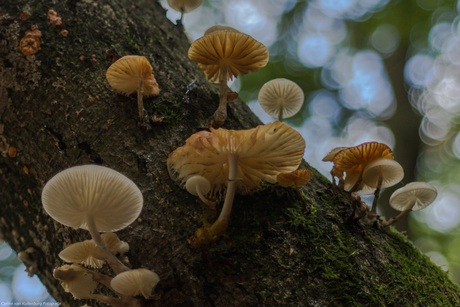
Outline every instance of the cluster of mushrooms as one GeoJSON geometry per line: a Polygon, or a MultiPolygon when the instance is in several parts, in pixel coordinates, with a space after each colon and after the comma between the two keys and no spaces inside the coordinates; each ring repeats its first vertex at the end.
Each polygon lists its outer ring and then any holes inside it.
{"type": "MultiPolygon", "coordinates": [[[[227,104],[236,96],[227,91],[227,81],[233,77],[263,68],[268,62],[268,50],[262,43],[230,27],[214,26],[191,45],[188,55],[204,71],[208,81],[220,84],[219,106],[215,112],[208,131],[201,131],[190,136],[182,147],[177,148],[167,159],[167,166],[170,177],[190,193],[198,197],[202,203],[214,208],[219,200],[224,200],[220,215],[212,225],[206,224],[196,231],[189,247],[195,248],[215,242],[227,229],[235,194],[247,194],[259,190],[261,181],[277,183],[284,187],[294,186],[304,206],[305,213],[311,211],[298,187],[311,181],[312,172],[306,169],[298,169],[305,150],[305,141],[299,133],[281,121],[298,113],[304,101],[304,94],[301,88],[292,81],[279,78],[267,82],[259,91],[259,103],[268,114],[279,119],[274,122],[251,129],[238,131],[220,128],[227,118],[227,104]]],[[[141,294],[147,299],[153,299],[152,291],[160,279],[156,273],[147,269],[131,269],[125,253],[130,249],[128,243],[121,241],[114,232],[125,228],[139,216],[143,205],[143,195],[134,182],[112,169],[95,165],[84,165],[70,168],[59,173],[49,180],[42,191],[42,202],[45,210],[53,219],[66,226],[88,230],[92,239],[70,245],[59,254],[60,258],[69,264],[55,269],[54,274],[66,291],[79,299],[94,299],[113,306],[140,306],[140,300],[133,297],[141,294]],[[118,298],[93,293],[99,282],[115,292],[118,298]],[[88,268],[101,268],[106,262],[116,275],[112,277],[94,271],[88,268]]],[[[332,150],[322,161],[333,161],[334,166],[331,172],[335,186],[335,177],[339,178],[338,187],[350,192],[355,205],[351,220],[355,220],[356,208],[360,209],[358,218],[362,218],[370,224],[377,223],[389,225],[399,220],[407,212],[421,209],[433,201],[437,194],[436,189],[427,183],[411,183],[396,191],[390,199],[390,205],[404,212],[388,222],[381,222],[376,212],[380,190],[395,184],[401,180],[404,174],[401,166],[395,161],[390,148],[383,144],[371,142],[348,148],[342,147],[332,150]],[[370,212],[358,195],[374,193],[375,199],[370,212]]],[[[159,95],[159,87],[153,75],[152,67],[144,56],[126,56],[119,59],[110,66],[106,74],[109,84],[118,92],[125,95],[137,93],[140,123],[147,123],[148,117],[143,106],[143,97],[159,95]]],[[[168,0],[169,5],[184,14],[199,6],[203,0],[188,1],[168,0]]]]}
{"type": "Polygon", "coordinates": [[[338,187],[346,191],[350,192],[353,203],[353,213],[348,219],[349,222],[362,218],[370,225],[374,225],[378,227],[391,225],[399,220],[410,212],[420,210],[431,204],[435,199],[437,195],[437,189],[430,184],[423,182],[416,182],[410,183],[401,188],[397,189],[392,195],[389,202],[390,206],[401,212],[399,215],[387,221],[381,221],[380,217],[377,213],[377,204],[381,189],[393,186],[401,181],[405,175],[402,166],[394,160],[394,157],[390,147],[382,143],[374,142],[368,142],[352,147],[338,147],[331,150],[322,160],[333,162],[334,165],[331,171],[333,185],[336,186],[335,177],[338,178],[338,187]],[[374,200],[370,211],[368,211],[368,206],[361,200],[360,195],[370,194],[374,193],[374,200]],[[355,217],[357,207],[359,211],[358,217],[355,217]]]}
{"type": "Polygon", "coordinates": [[[96,165],[84,165],[69,168],[57,174],[48,181],[42,192],[42,201],[45,211],[56,221],[66,226],[88,230],[91,235],[92,239],[70,245],[58,255],[65,262],[73,264],[60,266],[54,270],[54,277],[59,280],[66,292],[71,292],[75,299],[93,299],[116,307],[131,306],[140,306],[140,300],[133,297],[141,294],[147,299],[152,299],[152,291],[160,279],[156,273],[147,269],[129,269],[129,262],[125,254],[129,249],[128,243],[121,241],[114,232],[123,229],[133,222],[139,215],[143,206],[143,196],[136,184],[125,176],[109,168],[96,165]],[[114,292],[119,298],[93,293],[100,282],[114,292]],[[104,263],[108,264],[116,275],[112,277],[96,272],[84,267],[101,268],[104,263]],[[105,232],[102,236],[99,232],[105,232]]]}

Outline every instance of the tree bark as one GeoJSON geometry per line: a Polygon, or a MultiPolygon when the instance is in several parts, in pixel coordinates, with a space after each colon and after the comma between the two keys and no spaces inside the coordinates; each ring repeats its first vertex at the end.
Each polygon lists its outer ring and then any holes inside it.
{"type": "MultiPolygon", "coordinates": [[[[295,189],[266,184],[260,192],[247,196],[236,195],[227,236],[208,248],[190,249],[187,240],[202,223],[199,218],[202,210],[195,197],[183,190],[169,178],[166,166],[167,156],[192,134],[207,127],[219,103],[218,87],[208,83],[196,64],[186,57],[189,45],[183,32],[166,19],[164,9],[152,0],[62,0],[51,6],[47,0],[25,1],[2,1],[0,6],[0,148],[2,155],[0,166],[0,236],[18,252],[32,246],[36,251],[33,255],[38,264],[38,275],[53,297],[64,306],[98,305],[92,301],[84,302],[73,299],[52,276],[53,269],[64,263],[57,255],[67,245],[90,238],[88,232],[69,228],[54,221],[44,211],[40,198],[43,185],[56,173],[71,166],[94,163],[110,167],[126,175],[138,185],[144,196],[144,208],[138,220],[117,234],[131,246],[128,256],[133,269],[143,267],[154,270],[161,278],[153,301],[142,301],[145,306],[460,306],[459,288],[404,237],[393,229],[375,229],[360,223],[345,225],[342,220],[351,213],[349,195],[331,187],[330,181],[314,170],[312,181],[302,189],[313,213],[305,214],[295,189]],[[110,88],[104,74],[117,52],[121,55],[136,54],[146,56],[152,65],[161,90],[158,97],[144,99],[144,106],[150,118],[151,130],[138,125],[136,96],[125,97],[117,94],[110,88]],[[40,50],[34,55],[24,56],[19,49],[19,41],[35,23],[42,33],[40,50]],[[52,26],[46,16],[49,9],[54,9],[62,20],[62,26],[52,26]],[[23,22],[18,17],[24,11],[31,16],[23,22]],[[17,156],[9,155],[8,148],[17,148],[17,156]],[[70,32],[66,38],[60,34],[62,28],[70,32]]],[[[230,104],[225,129],[249,129],[260,123],[243,102],[237,101],[230,104]]],[[[212,221],[212,212],[203,214],[212,221]]],[[[105,268],[102,272],[112,274],[105,268]]]]}

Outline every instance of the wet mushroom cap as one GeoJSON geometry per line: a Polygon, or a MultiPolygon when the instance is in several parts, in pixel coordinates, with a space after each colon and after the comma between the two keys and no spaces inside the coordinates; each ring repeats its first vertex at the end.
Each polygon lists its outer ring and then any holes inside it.
{"type": "Polygon", "coordinates": [[[313,173],[307,169],[302,169],[287,173],[281,173],[277,175],[277,180],[280,185],[284,187],[288,187],[294,185],[299,185],[301,186],[307,184],[311,179],[313,173]]]}
{"type": "Polygon", "coordinates": [[[304,94],[301,88],[294,82],[290,80],[282,78],[277,78],[265,83],[260,90],[258,96],[259,103],[265,112],[271,116],[275,117],[279,117],[282,111],[283,118],[288,118],[295,115],[301,108],[304,102],[304,94]]]}
{"type": "Polygon", "coordinates": [[[343,150],[349,148],[347,147],[337,147],[331,150],[326,154],[322,160],[323,161],[325,162],[328,161],[332,162],[334,157],[340,152],[343,150]]]}
{"type": "Polygon", "coordinates": [[[415,211],[423,209],[429,205],[434,201],[437,196],[437,191],[435,187],[430,184],[423,182],[412,182],[403,187],[396,190],[392,195],[389,202],[390,206],[399,211],[403,211],[407,210],[413,205],[411,211],[415,211]]]}
{"type": "Polygon", "coordinates": [[[154,288],[160,280],[158,276],[155,272],[145,269],[136,269],[121,273],[114,277],[111,282],[110,285],[114,290],[122,294],[135,296],[141,294],[146,298],[150,297],[154,288]]]}
{"type": "Polygon", "coordinates": [[[270,124],[262,125],[252,129],[238,131],[222,129],[207,131],[201,131],[193,135],[187,140],[185,145],[177,149],[167,159],[168,170],[171,178],[180,183],[183,188],[187,179],[194,175],[200,175],[206,178],[211,184],[211,195],[216,196],[222,196],[222,191],[226,189],[227,181],[229,175],[228,156],[233,153],[239,156],[237,190],[241,194],[249,193],[259,188],[260,179],[275,184],[277,174],[284,172],[290,172],[297,169],[302,159],[305,148],[305,141],[297,131],[283,123],[277,121],[270,124]]]}
{"type": "Polygon", "coordinates": [[[62,224],[75,228],[88,229],[86,218],[90,214],[94,219],[98,231],[103,232],[117,231],[124,228],[133,222],[140,214],[143,204],[143,197],[141,192],[134,182],[120,173],[107,167],[95,165],[83,165],[69,168],[57,174],[48,181],[42,192],[42,201],[45,211],[54,219],[62,224]]]}
{"type": "Polygon", "coordinates": [[[203,0],[168,0],[168,5],[173,9],[179,12],[186,13],[190,12],[194,10],[200,6],[202,4],[203,0]]]}
{"type": "Polygon", "coordinates": [[[189,59],[198,63],[199,67],[205,72],[206,77],[209,82],[218,83],[221,69],[223,65],[227,65],[227,74],[224,79],[226,80],[235,77],[239,74],[246,74],[250,71],[254,72],[266,66],[269,56],[267,48],[261,43],[250,36],[233,30],[216,30],[196,40],[191,46],[188,52],[189,59]]]}
{"type": "Polygon", "coordinates": [[[139,81],[143,79],[143,96],[146,97],[159,95],[159,87],[152,73],[153,73],[152,67],[146,58],[142,56],[124,56],[111,65],[107,70],[106,77],[109,83],[117,92],[128,96],[138,90],[139,81]]]}
{"type": "Polygon", "coordinates": [[[385,188],[390,187],[396,184],[402,180],[404,176],[404,171],[402,167],[399,163],[394,160],[388,159],[377,159],[366,166],[363,173],[363,182],[368,186],[373,188],[377,188],[380,176],[382,176],[382,181],[381,188],[385,188]]]}

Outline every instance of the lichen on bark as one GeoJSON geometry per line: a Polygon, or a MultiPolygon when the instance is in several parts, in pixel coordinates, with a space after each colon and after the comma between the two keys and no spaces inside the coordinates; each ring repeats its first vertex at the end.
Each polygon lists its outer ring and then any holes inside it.
{"type": "MultiPolygon", "coordinates": [[[[249,196],[236,196],[228,233],[216,245],[201,249],[189,249],[187,240],[201,224],[199,216],[202,209],[195,199],[170,179],[166,167],[166,159],[173,149],[182,145],[191,134],[206,128],[218,104],[218,88],[208,83],[196,64],[187,59],[188,43],[182,31],[166,19],[164,9],[155,1],[101,0],[71,0],[51,3],[45,0],[31,0],[26,3],[13,1],[2,3],[0,23],[0,123],[3,127],[1,139],[18,149],[17,157],[2,156],[0,166],[0,234],[17,252],[31,246],[35,248],[40,278],[55,299],[67,307],[84,305],[64,292],[52,275],[53,268],[64,263],[56,256],[67,245],[90,238],[86,231],[70,229],[52,220],[43,210],[40,199],[42,186],[57,172],[71,166],[92,163],[108,166],[126,175],[138,185],[144,196],[144,208],[138,220],[117,234],[132,247],[128,255],[133,268],[145,267],[156,271],[162,279],[157,287],[158,301],[144,301],[145,306],[407,306],[460,306],[458,287],[400,234],[391,229],[377,230],[361,224],[346,225],[341,221],[351,210],[347,194],[331,188],[330,182],[315,170],[312,181],[302,188],[313,214],[305,215],[295,190],[266,184],[261,191],[249,196]],[[161,89],[158,97],[145,99],[144,106],[150,116],[165,119],[151,123],[152,130],[138,126],[136,96],[124,97],[111,90],[103,74],[112,62],[111,49],[122,55],[135,54],[147,56],[161,89]],[[37,54],[25,57],[18,49],[19,40],[32,24],[37,24],[43,34],[41,48],[37,54]],[[62,19],[62,26],[52,26],[46,18],[48,9],[54,9],[62,19]],[[31,15],[27,21],[20,21],[17,16],[24,11],[31,15]],[[62,28],[69,31],[67,38],[59,34],[62,28]],[[89,103],[88,96],[100,98],[89,103]]],[[[249,129],[260,123],[243,102],[237,100],[230,105],[225,129],[249,129]]]]}

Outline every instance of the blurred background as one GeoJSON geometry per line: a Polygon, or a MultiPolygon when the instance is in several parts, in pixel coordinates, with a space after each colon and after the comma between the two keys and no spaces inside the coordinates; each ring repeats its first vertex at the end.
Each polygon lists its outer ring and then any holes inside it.
{"type": "MultiPolygon", "coordinates": [[[[425,181],[438,188],[438,196],[434,203],[424,210],[410,213],[408,218],[394,224],[397,229],[407,233],[409,239],[450,275],[455,282],[460,284],[460,239],[458,227],[460,214],[460,3],[452,0],[243,0],[204,0],[203,6],[183,16],[185,31],[194,40],[202,36],[207,29],[216,24],[227,25],[252,36],[266,45],[270,53],[270,63],[258,72],[239,77],[229,84],[265,124],[275,120],[263,111],[257,102],[258,90],[268,81],[275,78],[285,78],[296,82],[305,92],[305,102],[300,112],[284,121],[300,132],[307,142],[304,159],[329,179],[332,164],[320,161],[330,149],[341,146],[353,146],[369,141],[382,142],[392,147],[395,158],[405,169],[405,177],[401,183],[382,192],[379,202],[379,213],[388,218],[399,214],[388,206],[388,199],[393,191],[412,181],[425,181]]],[[[41,284],[36,277],[28,278],[24,267],[6,243],[0,246],[0,302],[52,301],[41,284]]],[[[170,9],[166,0],[160,2],[168,11],[167,16],[173,22],[180,18],[180,13],[170,9]]],[[[364,200],[371,204],[373,195],[364,200]]]]}

